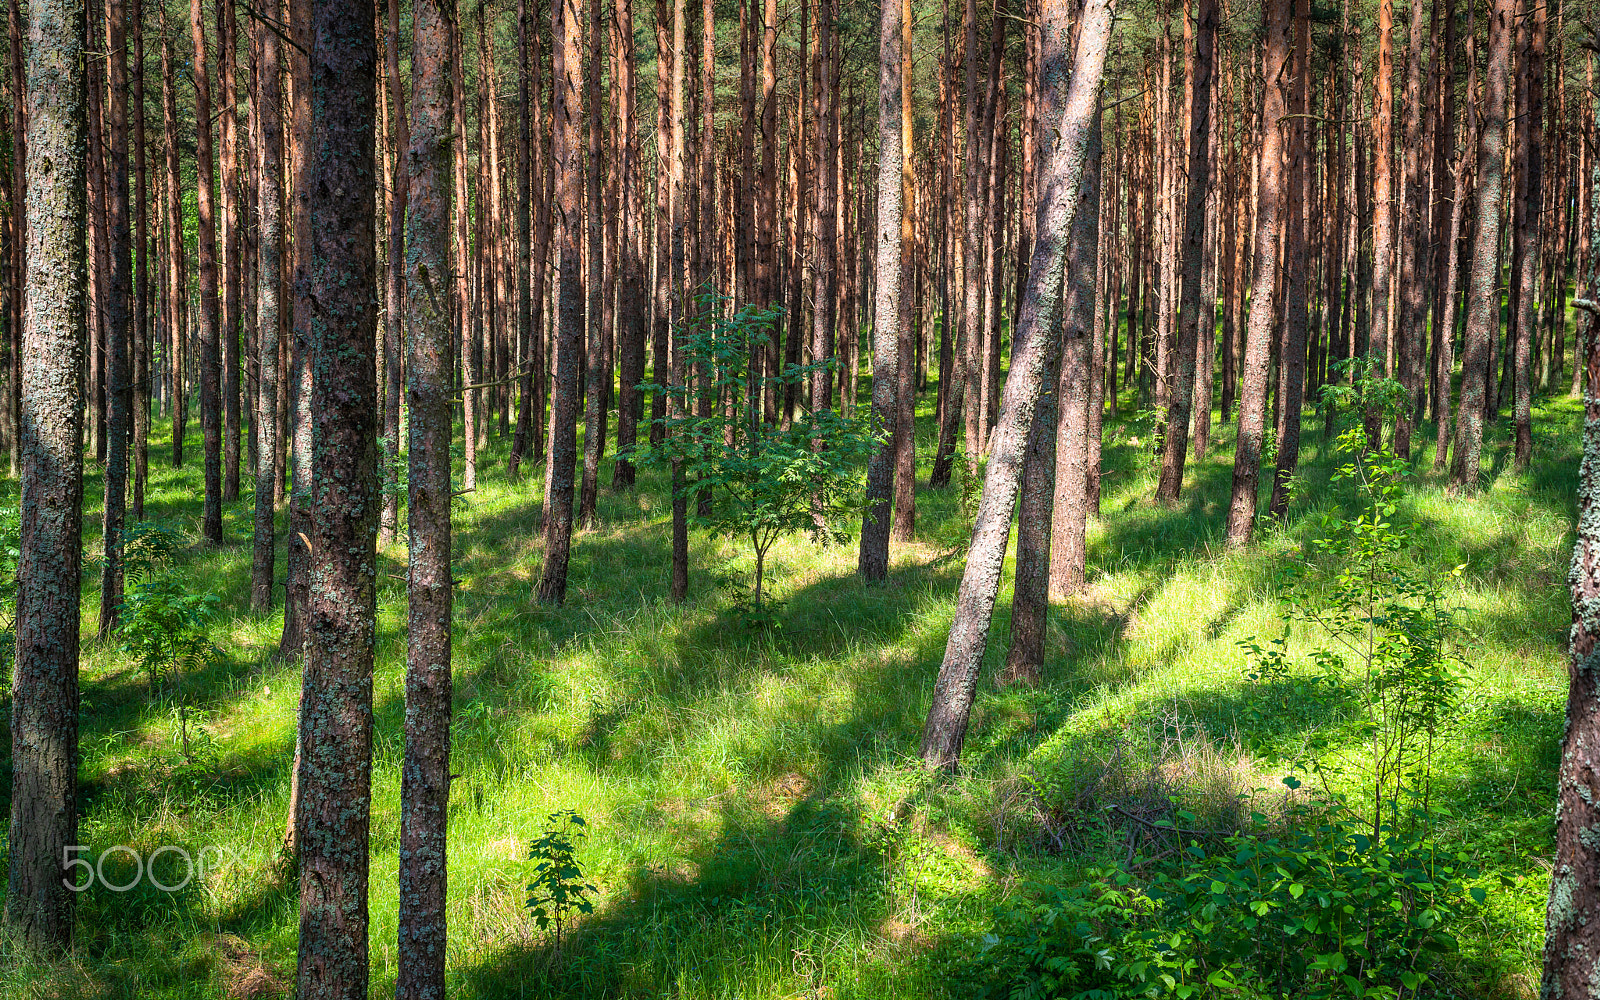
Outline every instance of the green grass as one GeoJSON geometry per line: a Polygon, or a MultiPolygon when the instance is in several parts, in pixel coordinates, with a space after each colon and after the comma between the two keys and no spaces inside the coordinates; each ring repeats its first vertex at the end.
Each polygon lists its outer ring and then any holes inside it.
{"type": "MultiPolygon", "coordinates": [[[[1052,609],[1043,684],[1034,690],[998,690],[991,684],[1009,636],[1009,584],[1003,592],[959,780],[930,784],[913,760],[951,616],[964,550],[954,490],[918,492],[918,543],[896,547],[889,584],[866,587],[855,574],[856,549],[786,540],[768,558],[779,627],[763,635],[744,628],[723,580],[748,580],[752,558],[739,545],[692,535],[689,603],[665,602],[669,546],[665,482],[647,469],[635,493],[601,492],[601,528],[575,539],[567,606],[549,609],[531,601],[540,564],[539,479],[508,486],[501,440],[480,453],[479,487],[456,507],[455,721],[450,846],[449,979],[453,997],[953,997],[949,971],[1001,901],[1039,879],[1071,880],[1086,863],[1124,855],[1125,844],[1054,832],[1030,793],[1029,776],[1111,733],[1186,790],[1218,796],[1276,782],[1283,764],[1239,751],[1240,739],[1290,755],[1315,727],[1337,730],[1338,707],[1306,701],[1252,729],[1239,638],[1281,631],[1276,573],[1341,498],[1327,483],[1332,466],[1315,417],[1307,419],[1299,497],[1285,526],[1264,529],[1248,552],[1226,552],[1221,537],[1231,469],[1232,426],[1218,428],[1211,456],[1191,465],[1182,502],[1169,510],[1153,506],[1154,468],[1140,430],[1108,422],[1102,518],[1091,522],[1088,595],[1052,609]],[[578,810],[592,831],[579,856],[602,895],[557,962],[523,910],[527,844],[556,809],[578,810]]],[[[293,979],[297,899],[272,866],[287,810],[299,672],[272,660],[282,616],[248,613],[250,495],[226,508],[227,546],[198,542],[202,486],[196,433],[185,469],[168,469],[166,441],[152,442],[149,516],[177,523],[190,537],[177,571],[223,601],[217,661],[183,679],[190,718],[216,745],[217,767],[199,777],[178,767],[173,697],[152,703],[142,670],[106,645],[85,644],[81,840],[96,858],[110,845],[214,847],[205,877],[176,892],[91,890],[80,897],[76,955],[51,967],[8,957],[0,997],[263,997],[293,979]]],[[[1459,996],[1535,995],[1565,682],[1566,587],[1581,415],[1575,402],[1550,398],[1536,411],[1536,467],[1526,476],[1507,471],[1509,418],[1491,429],[1489,486],[1478,499],[1453,499],[1424,463],[1405,511],[1425,533],[1418,569],[1466,568],[1450,589],[1467,631],[1467,694],[1440,761],[1440,795],[1456,813],[1448,834],[1497,879],[1487,905],[1462,929],[1463,953],[1445,979],[1459,996]]],[[[371,884],[373,997],[393,995],[405,658],[403,544],[381,553],[376,677],[371,884]]],[[[92,469],[85,509],[87,552],[97,552],[100,482],[92,469]]],[[[91,561],[83,580],[85,636],[96,619],[97,570],[91,561]]],[[[925,478],[936,431],[924,412],[917,440],[925,478]]],[[[134,875],[128,857],[109,855],[104,874],[115,883],[134,875]]]]}

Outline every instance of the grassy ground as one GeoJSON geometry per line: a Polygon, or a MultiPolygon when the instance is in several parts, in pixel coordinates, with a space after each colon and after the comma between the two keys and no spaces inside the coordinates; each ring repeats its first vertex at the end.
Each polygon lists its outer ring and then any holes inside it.
{"type": "MultiPolygon", "coordinates": [[[[1241,554],[1223,550],[1221,527],[1232,463],[1230,426],[1189,476],[1183,500],[1171,510],[1154,507],[1148,427],[1108,421],[1103,516],[1091,524],[1089,595],[1053,609],[1043,685],[1028,691],[981,686],[960,780],[932,786],[911,762],[950,621],[964,548],[955,490],[919,492],[918,543],[896,548],[890,583],[869,588],[855,576],[855,549],[787,540],[768,559],[779,627],[763,633],[744,627],[727,581],[746,581],[753,561],[737,544],[692,536],[690,603],[667,605],[668,507],[662,477],[646,472],[636,493],[601,492],[602,527],[576,539],[567,606],[546,608],[531,601],[540,558],[538,485],[508,486],[498,441],[456,511],[456,641],[449,968],[453,997],[922,998],[952,995],[948,971],[1001,901],[1037,879],[1070,880],[1085,863],[1131,854],[1132,829],[1091,835],[1038,806],[1029,781],[1094,739],[1111,738],[1183,795],[1221,802],[1277,780],[1285,756],[1331,720],[1329,707],[1307,698],[1250,725],[1240,637],[1277,635],[1283,619],[1274,574],[1336,503],[1318,419],[1308,419],[1301,492],[1288,521],[1241,554]],[[555,952],[524,911],[528,843],[559,808],[581,812],[591,833],[579,857],[600,892],[597,908],[555,952]]],[[[196,433],[187,467],[168,469],[165,443],[153,445],[149,516],[179,526],[189,541],[176,569],[197,589],[221,596],[220,657],[152,697],[143,671],[109,646],[88,644],[83,671],[83,842],[96,859],[110,846],[181,846],[205,861],[205,872],[179,891],[91,889],[80,898],[77,955],[50,968],[7,961],[0,997],[267,997],[293,979],[297,900],[273,865],[288,805],[299,671],[272,661],[282,615],[248,613],[250,495],[226,509],[227,546],[198,543],[202,482],[196,433]],[[198,767],[180,753],[183,726],[198,767]]],[[[1564,698],[1565,592],[1581,412],[1563,398],[1536,411],[1536,467],[1526,476],[1507,471],[1508,422],[1492,430],[1490,487],[1478,500],[1451,499],[1425,465],[1402,513],[1425,532],[1417,565],[1438,572],[1465,563],[1449,594],[1464,610],[1469,684],[1440,763],[1441,796],[1456,811],[1449,837],[1476,855],[1487,874],[1508,876],[1462,931],[1464,953],[1447,979],[1457,996],[1534,996],[1552,837],[1553,780],[1564,698]]],[[[404,548],[388,547],[380,564],[372,828],[372,995],[393,995],[404,658],[404,548]]],[[[1002,591],[986,673],[1003,662],[1010,590],[1002,591]]],[[[136,874],[129,854],[105,855],[105,881],[124,884],[136,874]]],[[[83,580],[85,635],[96,618],[96,568],[83,580]]],[[[183,864],[168,851],[155,868],[164,883],[181,880],[183,864]]],[[[89,482],[85,522],[98,524],[98,478],[89,482]]],[[[931,458],[933,425],[924,413],[918,453],[931,458]]]]}

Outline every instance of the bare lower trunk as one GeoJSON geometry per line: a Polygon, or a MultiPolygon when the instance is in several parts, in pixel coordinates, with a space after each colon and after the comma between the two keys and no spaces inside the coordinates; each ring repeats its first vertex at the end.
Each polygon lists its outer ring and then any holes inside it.
{"type": "Polygon", "coordinates": [[[452,189],[451,80],[452,66],[449,19],[455,15],[451,0],[418,0],[414,3],[413,94],[404,183],[407,189],[406,360],[408,392],[408,592],[405,751],[402,773],[398,1000],[439,1000],[445,996],[447,854],[446,844],[450,767],[451,651],[451,510],[452,350],[448,292],[451,267],[450,216],[452,189]]]}
{"type": "Polygon", "coordinates": [[[1278,274],[1279,250],[1283,240],[1286,188],[1284,120],[1288,112],[1286,70],[1289,57],[1292,0],[1265,0],[1266,36],[1263,52],[1263,79],[1269,81],[1265,88],[1258,169],[1254,269],[1246,333],[1232,491],[1226,536],[1229,546],[1240,546],[1250,542],[1258,506],[1262,440],[1265,426],[1268,373],[1278,274]]]}
{"type": "Polygon", "coordinates": [[[312,345],[312,529],[307,575],[311,582],[299,731],[302,744],[296,830],[301,874],[297,995],[304,1000],[366,1000],[368,989],[368,878],[377,517],[376,460],[379,405],[375,370],[376,304],[379,291],[375,254],[375,128],[376,38],[372,3],[320,0],[313,6],[311,170],[312,294],[316,316],[312,345]]]}
{"type": "Polygon", "coordinates": [[[27,79],[27,329],[21,345],[21,526],[11,714],[11,797],[8,881],[3,919],[9,932],[35,951],[63,952],[73,945],[75,893],[68,889],[65,863],[78,839],[78,687],[82,505],[82,376],[87,320],[84,246],[86,215],[84,5],[76,0],[33,0],[28,6],[28,39],[32,50],[27,79]]]}

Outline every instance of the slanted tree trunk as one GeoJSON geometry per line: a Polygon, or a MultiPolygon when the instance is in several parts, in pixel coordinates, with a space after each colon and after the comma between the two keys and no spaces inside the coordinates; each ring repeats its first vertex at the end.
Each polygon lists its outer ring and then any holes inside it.
{"type": "Polygon", "coordinates": [[[1265,424],[1269,366],[1280,251],[1283,242],[1287,176],[1284,163],[1288,81],[1287,73],[1293,0],[1263,0],[1266,38],[1263,49],[1264,96],[1258,166],[1254,268],[1243,358],[1238,430],[1226,537],[1229,546],[1243,546],[1250,541],[1258,506],[1262,440],[1265,424]]]}
{"type": "Polygon", "coordinates": [[[313,336],[312,347],[312,526],[308,573],[307,637],[300,714],[299,802],[295,819],[300,865],[300,905],[297,995],[302,1000],[365,1000],[368,992],[368,878],[377,515],[377,426],[380,409],[375,370],[376,309],[379,293],[375,245],[375,133],[376,35],[372,4],[350,0],[314,0],[311,60],[311,176],[302,178],[311,192],[313,336]]]}
{"type": "Polygon", "coordinates": [[[3,918],[8,932],[35,951],[64,952],[73,946],[75,896],[64,864],[78,840],[78,717],[83,438],[82,378],[86,336],[86,162],[84,4],[79,0],[32,0],[28,5],[27,123],[26,328],[22,343],[21,474],[21,525],[11,715],[12,766],[8,881],[3,918]]]}
{"type": "Polygon", "coordinates": [[[857,568],[869,582],[887,578],[896,451],[901,433],[913,433],[913,428],[899,426],[901,279],[902,178],[904,151],[901,115],[902,89],[902,45],[901,0],[882,0],[880,16],[878,118],[879,140],[874,301],[872,391],[870,430],[880,437],[868,461],[865,510],[857,568]]]}
{"type": "Polygon", "coordinates": [[[1505,136],[1507,123],[1506,91],[1516,0],[1494,0],[1490,15],[1483,121],[1480,138],[1473,260],[1467,297],[1467,321],[1463,349],[1462,380],[1456,430],[1456,442],[1452,471],[1452,485],[1463,493],[1475,493],[1479,487],[1483,419],[1491,364],[1490,351],[1499,323],[1500,220],[1504,185],[1505,136]]]}
{"type": "MultiPolygon", "coordinates": [[[[999,423],[992,438],[989,463],[951,631],[922,739],[921,756],[926,766],[953,771],[964,742],[1000,582],[1023,457],[1044,379],[1060,343],[1050,336],[1059,308],[1069,234],[1079,206],[1078,197],[1113,19],[1113,0],[1086,0],[1075,57],[1060,114],[1047,114],[1046,123],[1059,121],[1052,145],[1041,151],[1039,168],[1044,190],[1039,200],[1036,236],[999,423]]],[[[1069,62],[1064,32],[1044,32],[1040,70],[1047,89],[1059,88],[1069,62]]],[[[1051,7],[1069,0],[1042,0],[1041,15],[1051,21],[1051,7]]]]}
{"type": "MultiPolygon", "coordinates": [[[[1023,462],[1010,647],[1001,681],[1037,684],[1044,661],[1049,595],[1075,592],[1084,579],[1084,535],[1087,521],[1090,480],[1088,443],[1100,229],[1100,117],[1098,109],[1090,133],[1067,250],[1066,271],[1071,280],[1065,291],[1058,357],[1048,369],[1023,462]],[[1062,529],[1059,548],[1055,534],[1058,524],[1062,529]]],[[[1057,79],[1041,94],[1040,109],[1052,117],[1062,103],[1062,80],[1057,79]]],[[[1047,10],[1042,31],[1065,32],[1064,11],[1047,10]]]]}
{"type": "Polygon", "coordinates": [[[219,320],[217,244],[216,240],[213,147],[210,125],[212,116],[203,1],[191,0],[190,23],[193,52],[193,73],[196,102],[196,171],[198,176],[196,222],[200,294],[201,410],[205,458],[205,491],[203,521],[204,539],[218,545],[222,540],[222,439],[220,330],[219,320]]]}
{"type": "Polygon", "coordinates": [[[404,182],[407,188],[406,361],[408,408],[408,635],[405,742],[402,777],[398,1000],[434,1000],[445,996],[447,854],[446,843],[450,766],[451,652],[451,440],[453,405],[453,359],[450,308],[452,164],[451,85],[453,70],[450,22],[457,16],[453,0],[415,0],[412,57],[413,90],[404,182]]]}
{"type": "MultiPolygon", "coordinates": [[[[1195,45],[1192,76],[1183,267],[1172,379],[1168,389],[1169,407],[1156,500],[1168,504],[1175,503],[1181,491],[1195,390],[1196,355],[1200,338],[1202,268],[1206,241],[1206,206],[1210,177],[1210,94],[1217,22],[1216,0],[1199,0],[1196,10],[1195,45]]],[[[1209,327],[1204,333],[1208,353],[1214,333],[1209,327]]],[[[1209,393],[1204,394],[1209,407],[1209,393]]]]}
{"type": "Polygon", "coordinates": [[[577,0],[552,0],[553,82],[555,93],[552,157],[561,223],[559,246],[553,408],[546,482],[544,563],[537,595],[539,601],[558,605],[564,601],[570,557],[573,517],[579,370],[585,325],[580,222],[581,149],[578,124],[583,110],[576,77],[582,61],[577,0]]]}

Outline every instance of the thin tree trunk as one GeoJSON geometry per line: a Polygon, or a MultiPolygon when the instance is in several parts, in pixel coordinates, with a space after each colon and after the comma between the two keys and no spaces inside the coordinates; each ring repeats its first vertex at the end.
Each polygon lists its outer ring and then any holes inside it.
{"type": "Polygon", "coordinates": [[[405,97],[400,68],[400,0],[387,0],[386,84],[389,108],[392,114],[393,174],[387,201],[388,244],[385,289],[385,322],[383,334],[383,400],[380,456],[382,460],[382,499],[379,523],[380,543],[391,543],[398,532],[399,509],[398,471],[401,398],[403,379],[403,327],[407,298],[406,285],[405,222],[408,192],[406,152],[410,147],[405,97]]]}
{"type": "Polygon", "coordinates": [[[604,59],[599,0],[590,0],[587,22],[588,50],[584,70],[588,107],[588,147],[585,162],[588,271],[587,298],[587,338],[584,401],[584,449],[577,519],[581,529],[590,530],[597,526],[596,509],[599,467],[605,444],[606,390],[611,380],[606,348],[609,332],[602,320],[605,302],[603,277],[606,272],[603,257],[602,153],[604,138],[601,92],[601,75],[604,59]]]}
{"type": "Polygon", "coordinates": [[[1517,471],[1527,471],[1532,459],[1531,411],[1531,351],[1536,316],[1535,303],[1539,264],[1542,256],[1543,138],[1545,54],[1545,38],[1548,7],[1544,2],[1528,3],[1522,28],[1528,41],[1521,62],[1523,101],[1518,117],[1521,200],[1524,218],[1517,236],[1522,246],[1520,285],[1514,307],[1516,314],[1516,336],[1514,346],[1514,464],[1517,471]]]}
{"type": "Polygon", "coordinates": [[[1467,321],[1463,352],[1463,369],[1451,484],[1457,489],[1468,494],[1478,491],[1482,443],[1482,429],[1490,370],[1490,351],[1499,323],[1500,220],[1504,184],[1507,113],[1506,90],[1516,0],[1494,0],[1490,18],[1483,124],[1480,138],[1474,252],[1467,302],[1467,321]]]}
{"type": "Polygon", "coordinates": [[[901,434],[913,433],[915,428],[899,426],[899,415],[902,270],[901,264],[902,180],[904,155],[901,107],[903,97],[901,0],[881,0],[879,51],[878,123],[879,131],[879,162],[877,183],[876,272],[872,350],[873,359],[870,431],[879,437],[868,462],[865,511],[858,558],[858,571],[869,581],[883,581],[888,575],[891,509],[897,448],[901,434]]]}
{"type": "Polygon", "coordinates": [[[107,235],[110,265],[106,307],[107,459],[104,478],[103,526],[99,627],[101,638],[111,635],[123,595],[121,547],[127,497],[132,397],[130,343],[136,329],[133,322],[132,253],[129,211],[127,101],[126,9],[122,0],[107,0],[105,14],[108,90],[106,112],[108,149],[105,166],[107,235]]]}
{"type": "Polygon", "coordinates": [[[211,100],[207,62],[203,0],[191,0],[190,23],[193,52],[193,73],[196,96],[196,170],[198,178],[196,223],[200,291],[201,403],[205,456],[205,491],[202,535],[211,543],[221,544],[223,487],[222,458],[221,370],[218,289],[218,274],[212,139],[210,130],[211,100]]]}
{"type": "MultiPolygon", "coordinates": [[[[1183,266],[1172,381],[1169,386],[1168,418],[1156,497],[1158,503],[1175,504],[1181,492],[1195,389],[1196,359],[1200,335],[1202,272],[1206,239],[1206,207],[1210,178],[1210,94],[1217,22],[1216,0],[1197,0],[1192,94],[1191,98],[1183,266]]],[[[1206,329],[1207,352],[1214,333],[1206,329]]]]}
{"type": "MultiPolygon", "coordinates": [[[[253,610],[263,611],[271,608],[275,554],[275,489],[278,433],[277,420],[281,316],[282,216],[282,134],[279,50],[278,38],[272,31],[261,29],[258,89],[253,110],[258,117],[257,137],[259,226],[257,280],[257,329],[256,344],[259,360],[256,421],[257,454],[251,604],[253,610]]],[[[263,16],[275,23],[281,21],[281,0],[265,0],[263,16]]]]}
{"type": "Polygon", "coordinates": [[[585,323],[580,230],[580,143],[578,122],[583,110],[576,77],[582,61],[577,0],[554,0],[552,8],[552,40],[555,60],[552,77],[556,92],[552,151],[557,201],[562,218],[558,262],[558,300],[553,410],[546,482],[544,563],[537,596],[539,601],[558,605],[565,600],[573,521],[578,381],[585,323]]]}

